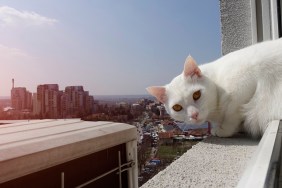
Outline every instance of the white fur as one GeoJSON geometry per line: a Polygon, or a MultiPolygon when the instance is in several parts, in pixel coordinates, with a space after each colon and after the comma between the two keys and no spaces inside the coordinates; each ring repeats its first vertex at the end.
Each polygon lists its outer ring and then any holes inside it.
{"type": "Polygon", "coordinates": [[[233,135],[242,128],[255,137],[262,135],[270,121],[276,119],[282,119],[282,39],[273,41],[263,42],[229,54],[213,62],[199,66],[202,76],[195,76],[188,78],[182,74],[173,79],[170,84],[165,86],[167,99],[164,103],[167,111],[174,119],[189,123],[198,124],[208,121],[217,126],[212,131],[213,134],[221,137],[228,137],[233,135]],[[194,101],[192,95],[196,90],[201,90],[202,94],[199,100],[194,101]],[[183,106],[183,110],[179,112],[175,112],[171,107],[175,104],[179,104],[183,106]],[[191,119],[191,115],[196,112],[199,113],[198,120],[191,119]]]}

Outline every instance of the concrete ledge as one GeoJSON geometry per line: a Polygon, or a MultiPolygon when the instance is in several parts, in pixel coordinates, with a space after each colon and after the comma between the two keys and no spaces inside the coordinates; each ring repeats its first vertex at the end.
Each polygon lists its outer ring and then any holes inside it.
{"type": "Polygon", "coordinates": [[[25,175],[75,159],[111,147],[124,143],[135,140],[137,132],[135,127],[127,124],[107,122],[90,122],[82,121],[78,119],[72,120],[48,120],[23,122],[7,125],[0,126],[0,183],[25,175]]]}
{"type": "Polygon", "coordinates": [[[257,148],[259,140],[255,140],[243,135],[237,135],[236,137],[230,138],[226,138],[210,137],[194,146],[183,155],[164,170],[160,172],[154,177],[142,186],[142,188],[161,187],[173,187],[177,188],[190,187],[195,187],[199,188],[204,187],[235,187],[238,183],[247,165],[257,148]]]}

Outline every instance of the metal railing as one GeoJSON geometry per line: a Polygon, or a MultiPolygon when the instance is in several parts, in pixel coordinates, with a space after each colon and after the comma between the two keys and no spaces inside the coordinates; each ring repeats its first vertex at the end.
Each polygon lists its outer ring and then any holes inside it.
{"type": "MultiPolygon", "coordinates": [[[[119,175],[119,188],[122,188],[122,173],[129,170],[130,169],[134,167],[135,163],[135,161],[131,160],[123,164],[121,162],[121,153],[122,152],[118,151],[118,167],[117,167],[102,174],[82,184],[78,186],[75,187],[78,188],[82,188],[104,177],[112,173],[116,172],[117,175],[119,175]]],[[[61,188],[65,188],[65,175],[63,171],[61,174],[61,188]]]]}

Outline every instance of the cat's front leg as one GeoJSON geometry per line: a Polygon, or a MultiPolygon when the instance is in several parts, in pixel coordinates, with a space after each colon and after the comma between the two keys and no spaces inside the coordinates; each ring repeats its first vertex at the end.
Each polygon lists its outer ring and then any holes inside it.
{"type": "Polygon", "coordinates": [[[211,130],[211,134],[214,136],[223,137],[229,137],[233,136],[233,135],[235,132],[225,129],[224,129],[220,126],[218,127],[216,127],[211,130]]]}
{"type": "Polygon", "coordinates": [[[215,128],[214,126],[211,130],[211,135],[216,136],[218,135],[216,135],[217,129],[217,125],[215,128]]]}
{"type": "Polygon", "coordinates": [[[240,115],[233,113],[230,115],[226,115],[224,120],[222,124],[220,125],[215,126],[211,131],[211,134],[215,136],[222,137],[230,137],[232,136],[239,131],[241,122],[241,118],[240,115]]]}

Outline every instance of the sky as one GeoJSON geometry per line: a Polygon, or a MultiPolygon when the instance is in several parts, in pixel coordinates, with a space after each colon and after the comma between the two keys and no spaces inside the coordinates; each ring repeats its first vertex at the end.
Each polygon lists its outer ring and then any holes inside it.
{"type": "Polygon", "coordinates": [[[12,78],[15,78],[15,87],[25,87],[31,92],[36,92],[37,85],[44,84],[59,84],[60,90],[64,90],[65,86],[78,85],[84,85],[84,90],[89,91],[91,95],[125,95],[146,94],[146,87],[154,85],[165,85],[182,72],[185,59],[190,53],[199,65],[213,61],[221,56],[220,16],[218,0],[140,0],[79,0],[27,0],[23,1],[15,0],[0,0],[0,96],[10,96],[10,91],[12,87],[12,78]]]}

